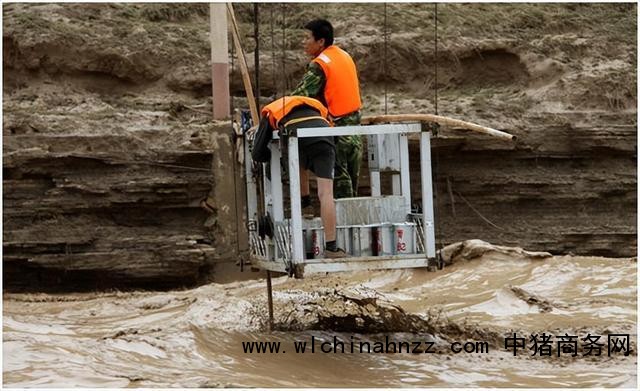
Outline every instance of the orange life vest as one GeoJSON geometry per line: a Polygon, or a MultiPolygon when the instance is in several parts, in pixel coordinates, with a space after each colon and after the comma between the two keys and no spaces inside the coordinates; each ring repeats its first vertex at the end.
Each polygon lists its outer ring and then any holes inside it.
{"type": "Polygon", "coordinates": [[[270,124],[273,129],[277,129],[279,125],[280,120],[288,114],[296,107],[303,105],[307,105],[319,111],[320,112],[320,116],[326,119],[328,114],[327,108],[319,101],[313,98],[302,96],[285,96],[274,101],[262,108],[261,115],[264,116],[268,115],[270,124]]]}
{"type": "Polygon", "coordinates": [[[359,110],[361,105],[358,76],[355,64],[350,55],[335,45],[330,45],[312,61],[316,63],[321,67],[325,75],[326,81],[324,92],[324,97],[328,107],[329,113],[334,117],[340,117],[359,110]]]}

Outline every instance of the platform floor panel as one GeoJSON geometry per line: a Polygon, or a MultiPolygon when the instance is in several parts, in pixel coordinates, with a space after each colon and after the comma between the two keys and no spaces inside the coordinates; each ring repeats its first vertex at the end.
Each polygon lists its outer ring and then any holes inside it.
{"type": "MultiPolygon", "coordinates": [[[[408,255],[398,255],[382,257],[354,257],[334,259],[309,259],[295,265],[295,274],[297,278],[309,274],[328,272],[376,270],[429,267],[434,263],[423,255],[413,254],[408,255]]],[[[256,260],[252,262],[261,269],[285,273],[286,269],[285,263],[281,261],[272,261],[256,260]]]]}

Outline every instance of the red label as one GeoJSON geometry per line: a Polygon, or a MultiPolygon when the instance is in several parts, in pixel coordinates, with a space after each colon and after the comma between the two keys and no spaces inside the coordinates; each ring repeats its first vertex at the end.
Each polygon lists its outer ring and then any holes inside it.
{"type": "Polygon", "coordinates": [[[397,232],[398,242],[397,241],[396,251],[399,252],[405,252],[406,250],[406,243],[403,242],[403,236],[404,232],[403,229],[399,229],[399,227],[396,232],[397,232]]]}

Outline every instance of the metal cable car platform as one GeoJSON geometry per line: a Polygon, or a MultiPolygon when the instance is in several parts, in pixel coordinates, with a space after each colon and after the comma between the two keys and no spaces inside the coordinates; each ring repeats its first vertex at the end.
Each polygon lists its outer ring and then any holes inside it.
{"type": "MultiPolygon", "coordinates": [[[[247,186],[248,227],[251,265],[260,269],[288,274],[300,278],[312,273],[408,268],[437,267],[435,240],[431,156],[431,127],[427,124],[414,123],[322,128],[300,128],[288,134],[274,135],[269,147],[271,152],[270,163],[262,165],[261,183],[257,183],[252,171],[250,160],[245,163],[247,186]],[[342,136],[347,135],[367,136],[369,169],[371,177],[371,197],[336,199],[336,244],[350,255],[345,258],[323,259],[324,232],[320,218],[302,218],[298,140],[303,137],[342,136]],[[408,136],[413,133],[420,136],[420,174],[422,213],[412,213],[408,136]],[[381,172],[391,172],[392,194],[381,195],[381,172]],[[262,190],[263,213],[259,216],[257,191],[259,185],[262,190]],[[288,186],[283,184],[284,170],[288,171],[288,186]],[[281,159],[286,148],[286,161],[281,159]]],[[[250,159],[249,145],[245,144],[245,158],[250,159]]]]}

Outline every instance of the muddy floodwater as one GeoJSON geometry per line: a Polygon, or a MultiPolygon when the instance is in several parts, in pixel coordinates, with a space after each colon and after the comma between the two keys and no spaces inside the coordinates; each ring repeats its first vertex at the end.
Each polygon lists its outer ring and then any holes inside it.
{"type": "Polygon", "coordinates": [[[488,250],[479,256],[456,262],[439,271],[413,270],[382,271],[312,276],[300,281],[282,276],[274,279],[275,331],[267,331],[266,288],[263,280],[208,285],[186,291],[76,294],[68,295],[5,294],[3,317],[3,383],[10,387],[273,387],[410,387],[414,386],[463,387],[637,387],[637,347],[637,260],[566,256],[539,258],[488,250]],[[388,353],[358,352],[359,348],[390,341],[424,342],[417,352],[388,353]],[[553,336],[551,356],[533,356],[531,335],[544,334],[553,336]],[[244,353],[243,342],[280,342],[280,353],[244,353]],[[608,354],[608,337],[628,334],[631,353],[608,354]],[[488,353],[452,353],[452,343],[468,341],[487,343],[488,353]],[[577,356],[563,350],[558,358],[556,340],[565,334],[579,337],[577,356]],[[582,337],[600,335],[601,355],[584,356],[582,337]],[[517,356],[505,348],[505,338],[514,334],[526,338],[525,348],[517,349],[517,356]],[[306,353],[296,353],[294,343],[307,341],[306,353]],[[308,351],[313,337],[315,353],[308,351]],[[345,345],[344,354],[339,350],[340,342],[345,345]],[[351,342],[357,349],[350,353],[351,342]]]}

